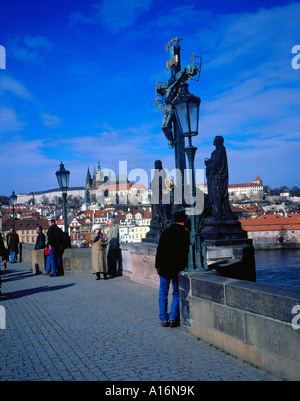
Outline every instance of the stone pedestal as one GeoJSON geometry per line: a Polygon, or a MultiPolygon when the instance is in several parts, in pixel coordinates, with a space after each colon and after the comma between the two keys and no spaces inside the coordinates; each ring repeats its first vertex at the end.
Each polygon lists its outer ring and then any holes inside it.
{"type": "Polygon", "coordinates": [[[205,241],[207,248],[207,261],[210,269],[215,269],[221,276],[243,280],[256,281],[254,249],[252,242],[252,240],[247,238],[247,232],[243,230],[239,221],[234,219],[215,220],[214,218],[206,218],[203,222],[203,228],[201,232],[201,238],[205,241]]]}
{"type": "Polygon", "coordinates": [[[142,239],[142,243],[157,244],[158,244],[161,233],[160,225],[153,219],[152,218],[150,226],[150,230],[147,232],[146,237],[142,239]]]}
{"type": "Polygon", "coordinates": [[[149,243],[150,244],[138,243],[132,243],[128,244],[121,244],[122,258],[122,274],[127,275],[133,281],[140,284],[154,288],[159,288],[159,277],[155,270],[155,260],[157,245],[149,243]]]}
{"type": "Polygon", "coordinates": [[[45,259],[44,250],[42,249],[40,250],[33,250],[32,253],[32,269],[34,274],[36,274],[43,273],[45,270],[45,259]]]}

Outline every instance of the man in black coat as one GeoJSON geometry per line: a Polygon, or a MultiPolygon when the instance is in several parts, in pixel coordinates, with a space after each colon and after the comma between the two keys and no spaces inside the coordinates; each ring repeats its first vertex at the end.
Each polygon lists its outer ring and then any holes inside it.
{"type": "MultiPolygon", "coordinates": [[[[9,258],[9,250],[4,247],[2,235],[0,232],[0,256],[2,259],[5,268],[6,270],[6,264],[9,258]]],[[[1,267],[0,270],[0,296],[2,295],[1,292],[1,267]]]]}
{"type": "Polygon", "coordinates": [[[46,237],[45,236],[43,232],[43,228],[41,226],[37,226],[36,230],[38,235],[36,241],[35,248],[33,249],[37,250],[40,249],[44,249],[46,245],[45,242],[46,237]]]}
{"type": "Polygon", "coordinates": [[[63,232],[56,224],[54,219],[49,220],[49,228],[47,232],[49,252],[49,259],[52,272],[49,276],[51,277],[55,277],[59,275],[63,275],[62,259],[63,247],[63,232]]]}
{"type": "Polygon", "coordinates": [[[169,326],[174,327],[178,326],[179,322],[179,299],[178,278],[178,274],[187,267],[189,248],[189,241],[190,235],[184,224],[187,216],[184,211],[179,211],[174,213],[174,224],[162,233],[158,245],[155,264],[156,271],[160,276],[159,299],[159,316],[162,326],[165,327],[169,326]],[[170,316],[167,311],[168,305],[168,293],[171,280],[173,285],[173,297],[171,307],[170,316]]]}

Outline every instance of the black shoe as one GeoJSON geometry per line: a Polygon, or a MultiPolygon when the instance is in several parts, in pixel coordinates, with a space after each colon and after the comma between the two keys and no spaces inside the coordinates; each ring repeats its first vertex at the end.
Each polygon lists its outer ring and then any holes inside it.
{"type": "Polygon", "coordinates": [[[57,275],[55,275],[51,273],[50,272],[49,277],[57,277],[57,275]]]}
{"type": "Polygon", "coordinates": [[[164,327],[169,327],[169,322],[167,321],[161,321],[161,326],[164,327]]]}
{"type": "Polygon", "coordinates": [[[169,323],[170,327],[176,327],[180,325],[180,322],[177,320],[170,320],[169,323]]]}

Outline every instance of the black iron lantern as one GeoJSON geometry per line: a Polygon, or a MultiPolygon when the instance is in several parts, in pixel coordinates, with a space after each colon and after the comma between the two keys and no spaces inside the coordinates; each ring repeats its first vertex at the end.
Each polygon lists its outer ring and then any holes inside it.
{"type": "Polygon", "coordinates": [[[12,194],[10,197],[10,202],[13,207],[16,205],[17,197],[15,194],[15,193],[13,189],[12,194]]]}
{"type": "Polygon", "coordinates": [[[189,93],[188,88],[188,84],[185,83],[181,85],[179,97],[173,102],[173,106],[175,111],[177,121],[182,133],[185,137],[198,135],[199,111],[201,99],[189,93]]]}
{"type": "Polygon", "coordinates": [[[66,170],[63,163],[61,162],[59,171],[56,172],[55,174],[56,174],[59,186],[63,193],[68,191],[69,183],[70,171],[66,170]]]}

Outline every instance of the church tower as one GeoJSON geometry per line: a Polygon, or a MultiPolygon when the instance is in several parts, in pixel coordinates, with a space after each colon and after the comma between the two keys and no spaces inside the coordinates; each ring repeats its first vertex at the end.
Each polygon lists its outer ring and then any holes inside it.
{"type": "Polygon", "coordinates": [[[98,160],[98,164],[97,167],[94,171],[94,175],[93,182],[94,186],[96,187],[100,186],[103,182],[103,175],[101,171],[100,163],[98,160]]]}
{"type": "Polygon", "coordinates": [[[88,169],[86,179],[86,189],[91,187],[92,185],[92,180],[91,175],[89,169],[88,167],[88,169]]]}

